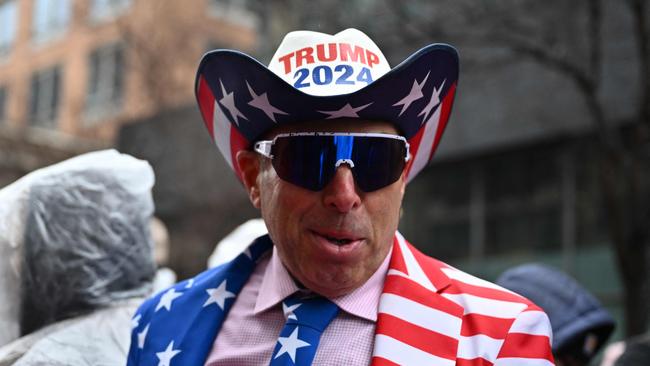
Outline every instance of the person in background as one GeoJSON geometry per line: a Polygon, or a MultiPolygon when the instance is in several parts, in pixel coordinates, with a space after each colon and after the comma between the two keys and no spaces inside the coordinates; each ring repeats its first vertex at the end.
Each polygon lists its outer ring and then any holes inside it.
{"type": "Polygon", "coordinates": [[[650,334],[646,333],[625,340],[612,343],[605,348],[602,360],[599,366],[641,366],[650,365],[650,334]]]}
{"type": "Polygon", "coordinates": [[[392,365],[552,365],[549,321],[545,313],[526,299],[487,282],[468,275],[418,251],[397,230],[405,185],[428,164],[449,118],[458,77],[458,55],[453,47],[443,44],[428,45],[392,70],[376,44],[360,30],[348,29],[334,35],[300,30],[286,35],[267,68],[249,56],[233,50],[217,50],[206,54],[200,63],[195,84],[199,108],[212,139],[246,189],[252,205],[260,211],[269,234],[258,237],[233,260],[173,286],[147,300],[134,315],[140,322],[132,331],[128,365],[392,365]]]}
{"type": "Polygon", "coordinates": [[[616,360],[613,366],[641,366],[650,365],[650,334],[643,334],[629,339],[625,341],[625,348],[622,354],[616,360]]]}
{"type": "Polygon", "coordinates": [[[148,163],[111,150],[85,154],[32,173],[0,191],[2,206],[1,226],[8,231],[0,231],[1,241],[10,251],[17,289],[8,299],[17,303],[18,330],[22,337],[0,348],[0,365],[30,366],[34,365],[121,365],[125,364],[130,328],[138,322],[130,317],[143,298],[150,294],[155,267],[150,224],[153,212],[151,191],[154,181],[153,171],[148,163]]]}
{"type": "Polygon", "coordinates": [[[169,234],[165,224],[158,217],[152,217],[150,228],[152,237],[154,244],[154,257],[157,268],[153,283],[153,291],[157,292],[174,284],[177,280],[176,274],[172,269],[168,267],[169,261],[169,253],[170,249],[169,234]]]}
{"type": "Polygon", "coordinates": [[[552,348],[557,366],[579,366],[588,365],[598,351],[605,343],[615,328],[615,321],[609,313],[599,302],[596,298],[576,281],[561,271],[541,264],[525,264],[507,270],[499,276],[496,283],[526,297],[541,307],[549,316],[553,332],[553,341],[552,348]]]}
{"type": "Polygon", "coordinates": [[[622,355],[625,350],[625,341],[618,341],[609,344],[604,348],[603,352],[603,356],[601,361],[600,366],[613,366],[618,358],[622,355]]]}
{"type": "Polygon", "coordinates": [[[213,252],[208,259],[207,268],[213,268],[231,261],[248,248],[248,244],[258,237],[263,235],[268,232],[262,218],[255,218],[247,221],[236,228],[219,242],[216,246],[213,252]]]}

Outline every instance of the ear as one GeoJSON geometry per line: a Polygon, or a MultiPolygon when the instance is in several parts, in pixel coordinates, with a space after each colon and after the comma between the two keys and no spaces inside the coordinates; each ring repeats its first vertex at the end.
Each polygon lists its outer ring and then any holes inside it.
{"type": "Polygon", "coordinates": [[[257,154],[254,152],[246,150],[240,150],[235,157],[242,176],[243,183],[248,193],[249,198],[254,207],[258,209],[260,208],[260,192],[257,180],[260,170],[260,160],[257,154]]]}

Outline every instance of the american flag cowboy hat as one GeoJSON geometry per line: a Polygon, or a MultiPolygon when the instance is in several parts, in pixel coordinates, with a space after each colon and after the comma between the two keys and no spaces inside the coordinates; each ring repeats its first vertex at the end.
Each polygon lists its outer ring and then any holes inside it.
{"type": "Polygon", "coordinates": [[[348,29],[333,35],[309,31],[295,31],[287,34],[267,67],[250,56],[234,50],[214,50],[204,55],[198,68],[195,84],[196,96],[203,119],[212,139],[240,180],[241,176],[235,158],[238,151],[249,148],[269,130],[281,124],[341,118],[389,121],[394,124],[400,133],[409,141],[411,157],[406,168],[408,181],[417,175],[429,162],[439,142],[450,115],[458,79],[458,54],[452,46],[444,44],[431,44],[421,49],[392,69],[379,48],[368,36],[356,29],[348,29]]]}

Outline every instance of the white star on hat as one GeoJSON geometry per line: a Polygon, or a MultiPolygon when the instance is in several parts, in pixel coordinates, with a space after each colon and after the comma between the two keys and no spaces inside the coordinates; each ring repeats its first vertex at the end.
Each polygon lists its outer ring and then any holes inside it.
{"type": "Polygon", "coordinates": [[[296,327],[289,337],[279,337],[278,342],[282,345],[274,359],[279,358],[282,354],[287,353],[290,357],[293,363],[295,363],[295,358],[297,349],[300,348],[310,346],[310,344],[299,339],[298,338],[298,327],[296,327]]]}
{"type": "Polygon", "coordinates": [[[143,331],[138,333],[137,335],[138,341],[138,348],[143,349],[145,340],[149,329],[150,324],[148,324],[144,329],[143,331]]]}
{"type": "Polygon", "coordinates": [[[170,366],[171,359],[181,352],[181,350],[173,350],[173,341],[171,341],[169,345],[167,347],[165,351],[161,352],[157,352],[156,355],[158,357],[159,361],[158,366],[170,366]]]}
{"type": "Polygon", "coordinates": [[[346,117],[353,118],[357,118],[360,116],[356,113],[364,109],[372,104],[372,102],[365,105],[354,108],[348,103],[338,110],[330,111],[318,111],[318,112],[330,115],[326,119],[344,118],[346,117]]]}
{"type": "Polygon", "coordinates": [[[419,116],[424,116],[422,123],[427,120],[429,114],[434,107],[440,103],[440,101],[439,97],[443,87],[446,81],[446,78],[441,84],[439,88],[437,88],[434,86],[430,101],[429,102],[418,115],[419,116]]]}
{"type": "Polygon", "coordinates": [[[294,312],[297,308],[301,306],[303,304],[298,303],[290,306],[287,306],[284,302],[282,303],[284,315],[287,316],[287,319],[292,319],[297,320],[297,318],[294,312]]]}
{"type": "Polygon", "coordinates": [[[155,313],[159,310],[164,307],[165,308],[169,311],[171,310],[172,302],[177,298],[183,295],[182,294],[182,293],[175,292],[175,288],[171,288],[161,296],[160,300],[155,309],[155,313]]]}
{"type": "Polygon", "coordinates": [[[238,116],[246,120],[248,119],[236,108],[234,97],[234,92],[227,93],[221,80],[219,80],[223,97],[218,102],[228,110],[232,117],[234,122],[239,126],[238,116]]]}
{"type": "Polygon", "coordinates": [[[410,92],[402,99],[392,106],[403,106],[398,116],[401,116],[410,105],[415,101],[423,97],[422,89],[426,82],[430,73],[429,71],[425,77],[422,82],[418,83],[416,78],[413,82],[412,88],[410,92]]]}
{"type": "Polygon", "coordinates": [[[247,86],[252,98],[253,98],[248,104],[263,111],[273,122],[276,122],[275,118],[275,114],[281,114],[286,115],[289,114],[271,105],[266,92],[259,95],[257,95],[248,82],[246,82],[247,86]]]}
{"type": "Polygon", "coordinates": [[[228,298],[234,298],[235,294],[226,290],[226,280],[224,280],[219,286],[218,288],[207,289],[206,291],[209,295],[209,297],[203,305],[205,307],[215,302],[223,311],[225,304],[225,300],[228,298]]]}

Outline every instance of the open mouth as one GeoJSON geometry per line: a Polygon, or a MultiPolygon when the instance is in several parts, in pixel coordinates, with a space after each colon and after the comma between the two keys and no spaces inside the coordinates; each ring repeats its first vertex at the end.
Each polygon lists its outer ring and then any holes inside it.
{"type": "Polygon", "coordinates": [[[337,234],[327,233],[313,232],[317,235],[325,239],[330,243],[339,246],[344,246],[358,241],[361,239],[350,235],[344,234],[337,234]]]}
{"type": "Polygon", "coordinates": [[[328,236],[324,236],[328,241],[336,245],[345,245],[350,243],[355,240],[349,239],[345,239],[347,238],[340,239],[328,236]]]}
{"type": "Polygon", "coordinates": [[[334,231],[323,230],[321,231],[312,231],[313,237],[313,250],[318,259],[326,263],[352,264],[357,262],[362,259],[366,252],[367,242],[365,237],[356,235],[350,232],[334,231]]]}

